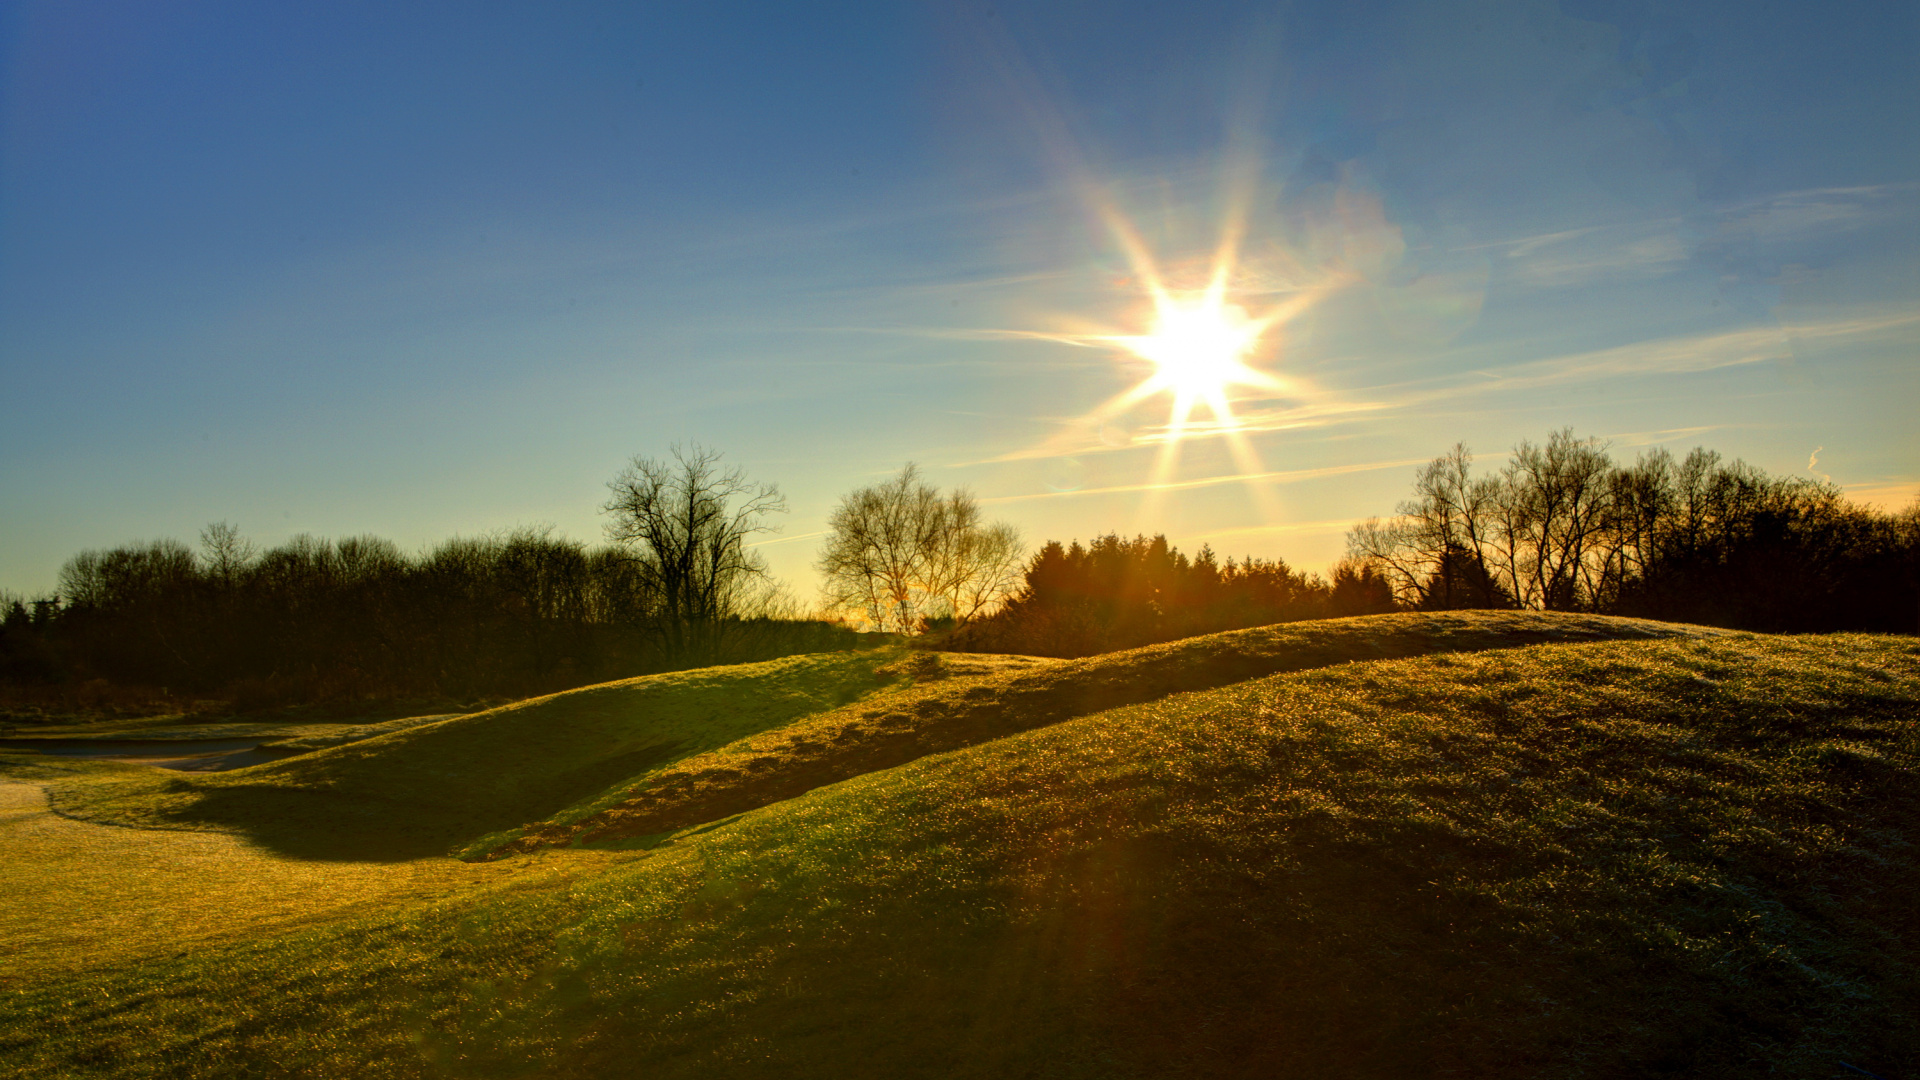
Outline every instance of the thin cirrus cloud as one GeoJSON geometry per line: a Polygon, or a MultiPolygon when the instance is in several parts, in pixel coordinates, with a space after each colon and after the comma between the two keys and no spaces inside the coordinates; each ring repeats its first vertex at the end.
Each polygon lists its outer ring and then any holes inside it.
{"type": "MultiPolygon", "coordinates": [[[[1797,348],[1899,343],[1920,337],[1920,313],[1898,305],[1871,305],[1828,320],[1757,326],[1667,338],[1543,359],[1445,377],[1347,392],[1306,388],[1306,399],[1271,405],[1254,399],[1238,402],[1232,419],[1191,419],[1178,434],[1183,439],[1282,432],[1430,413],[1436,406],[1464,404],[1498,395],[1593,384],[1695,374],[1792,358],[1797,348]]],[[[1118,445],[1102,441],[1094,426],[1072,419],[1059,421],[1066,428],[1036,445],[1018,448],[990,459],[993,463],[1110,453],[1161,444],[1175,437],[1168,425],[1146,426],[1118,445]]],[[[1723,424],[1674,429],[1673,439],[1704,432],[1723,424]]],[[[1109,490],[1148,490],[1152,485],[1109,490]]]]}
{"type": "Polygon", "coordinates": [[[1188,480],[1039,492],[979,499],[982,504],[1003,504],[1038,500],[1149,492],[1169,492],[1225,485],[1250,483],[1283,484],[1334,476],[1421,464],[1424,459],[1403,459],[1296,470],[1274,471],[1246,474],[1228,474],[1188,480]]]}
{"type": "Polygon", "coordinates": [[[1339,519],[1246,526],[1212,530],[1199,535],[1206,540],[1243,541],[1289,536],[1312,536],[1345,533],[1361,522],[1363,518],[1342,518],[1339,519]]]}
{"type": "Polygon", "coordinates": [[[1784,193],[1687,216],[1577,228],[1455,248],[1455,252],[1500,251],[1504,282],[1521,288],[1568,289],[1610,280],[1659,277],[1699,262],[1717,265],[1746,258],[1768,265],[1760,249],[1802,244],[1888,222],[1914,213],[1913,197],[1920,184],[1897,184],[1819,188],[1784,193]]]}
{"type": "Polygon", "coordinates": [[[1876,305],[1840,318],[1786,325],[1759,326],[1662,339],[1515,364],[1427,382],[1424,388],[1408,383],[1399,395],[1382,395],[1366,401],[1326,401],[1264,411],[1250,410],[1238,414],[1237,425],[1242,432],[1285,430],[1320,420],[1348,418],[1387,418],[1447,402],[1522,391],[1661,376],[1679,376],[1791,358],[1798,347],[1885,344],[1914,339],[1920,313],[1897,305],[1876,305]]]}
{"type": "Polygon", "coordinates": [[[1600,280],[1627,277],[1651,277],[1665,275],[1689,260],[1690,252],[1680,237],[1668,233],[1633,238],[1623,243],[1606,244],[1586,243],[1574,238],[1537,249],[1519,261],[1507,275],[1508,281],[1533,288],[1565,288],[1589,284],[1600,280]]]}
{"type": "Polygon", "coordinates": [[[1655,446],[1665,443],[1693,438],[1711,431],[1726,429],[1727,425],[1704,425],[1698,426],[1640,432],[1615,433],[1606,437],[1606,441],[1614,445],[1629,447],[1655,446]]]}
{"type": "Polygon", "coordinates": [[[1878,481],[1844,485],[1842,489],[1851,499],[1891,512],[1920,504],[1920,481],[1907,481],[1890,482],[1878,481]]]}
{"type": "MultiPolygon", "coordinates": [[[[1668,337],[1369,388],[1331,389],[1296,380],[1288,397],[1240,398],[1231,417],[1190,419],[1176,432],[1167,424],[1141,424],[1116,441],[1094,417],[1054,418],[1055,432],[1038,442],[991,456],[991,463],[1107,453],[1185,439],[1284,432],[1382,420],[1509,395],[1581,385],[1689,375],[1792,358],[1809,350],[1858,345],[1901,346],[1915,342],[1918,317],[1903,304],[1861,304],[1839,315],[1814,321],[1769,320],[1755,325],[1668,337]]],[[[1745,282],[1778,281],[1797,272],[1796,256],[1829,238],[1911,215],[1916,184],[1893,184],[1799,190],[1691,216],[1562,230],[1457,250],[1497,249],[1501,281],[1525,289],[1569,290],[1605,281],[1649,280],[1695,266],[1711,271],[1724,289],[1745,282]]],[[[1072,345],[1090,344],[1051,333],[1020,330],[944,330],[926,334],[959,339],[1048,341],[1072,345]]],[[[1103,366],[1106,357],[1061,355],[1058,366],[1103,366]]]]}

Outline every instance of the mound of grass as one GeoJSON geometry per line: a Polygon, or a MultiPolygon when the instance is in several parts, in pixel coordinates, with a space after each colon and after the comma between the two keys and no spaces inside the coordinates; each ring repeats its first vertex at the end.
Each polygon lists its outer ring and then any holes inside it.
{"type": "Polygon", "coordinates": [[[1361,659],[1565,641],[1712,633],[1668,624],[1593,616],[1472,612],[1331,620],[1238,631],[1072,662],[965,654],[909,654],[900,649],[828,654],[649,676],[583,688],[378,735],[271,764],[199,775],[93,774],[88,783],[55,783],[49,793],[59,812],[84,819],[144,827],[210,829],[242,833],[278,851],[306,858],[404,860],[459,850],[465,853],[646,836],[739,813],[847,777],[1105,708],[1283,671],[1361,659]],[[816,723],[794,722],[837,709],[816,723]]]}
{"type": "MultiPolygon", "coordinates": [[[[908,692],[807,718],[651,772],[590,807],[573,807],[548,822],[470,847],[467,854],[494,857],[546,847],[653,837],[769,805],[824,785],[1100,710],[1238,682],[1254,677],[1370,659],[1514,647],[1537,643],[1709,635],[1720,631],[1633,619],[1529,612],[1457,612],[1389,615],[1284,624],[1210,635],[956,682],[928,681],[908,692]]],[[[939,672],[941,659],[922,653],[916,660],[939,672]]],[[[964,663],[965,654],[947,654],[946,664],[964,663]]]]}
{"type": "Polygon", "coordinates": [[[879,670],[903,654],[897,649],[825,654],[648,676],[588,687],[398,730],[272,763],[222,773],[160,776],[147,769],[94,774],[48,786],[56,810],[74,818],[150,828],[210,829],[242,833],[275,850],[305,858],[400,860],[443,854],[456,843],[541,818],[660,765],[725,744],[748,734],[899,686],[903,676],[879,670]]]}
{"type": "MultiPolygon", "coordinates": [[[[114,828],[63,819],[48,812],[43,790],[33,783],[0,781],[0,946],[0,994],[34,978],[175,956],[216,943],[243,940],[296,927],[322,925],[387,906],[416,903],[551,870],[551,862],[514,860],[482,866],[443,858],[395,864],[304,860],[276,857],[232,835],[208,832],[114,828]]],[[[582,870],[581,853],[566,853],[571,873],[582,870]]],[[[42,779],[59,772],[57,763],[39,766],[42,779]]],[[[22,761],[18,773],[32,775],[36,765],[22,761]]]]}
{"type": "Polygon", "coordinates": [[[1550,646],[1349,665],[1285,674],[1102,712],[860,777],[681,836],[619,866],[82,978],[45,981],[0,998],[0,1062],[22,1076],[258,1075],[650,1077],[1323,1076],[1599,1077],[1653,1075],[1833,1077],[1844,1062],[1890,1077],[1920,1068],[1920,931],[1912,904],[1920,819],[1920,646],[1908,639],[1728,637],[1550,646]]]}
{"type": "Polygon", "coordinates": [[[439,713],[419,716],[405,717],[370,724],[344,725],[323,730],[302,731],[261,744],[261,749],[289,753],[306,753],[402,731],[453,718],[461,713],[439,713]]]}

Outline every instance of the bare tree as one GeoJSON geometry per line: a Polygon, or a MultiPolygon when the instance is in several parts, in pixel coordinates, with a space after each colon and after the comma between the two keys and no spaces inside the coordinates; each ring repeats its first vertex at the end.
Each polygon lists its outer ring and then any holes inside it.
{"type": "Polygon", "coordinates": [[[1551,433],[1544,448],[1524,440],[1518,445],[1504,473],[1506,501],[1505,537],[1509,545],[1507,561],[1522,592],[1516,594],[1547,610],[1571,610],[1582,606],[1594,595],[1593,558],[1609,519],[1610,478],[1615,469],[1603,443],[1575,438],[1570,428],[1551,433]]]}
{"type": "Polygon", "coordinates": [[[963,623],[990,613],[999,607],[1017,591],[1022,582],[1025,566],[1025,550],[1018,531],[1006,522],[971,527],[960,534],[954,572],[948,579],[947,602],[956,621],[963,623]]]}
{"type": "Polygon", "coordinates": [[[936,487],[924,481],[916,465],[909,463],[892,479],[845,495],[829,519],[830,536],[816,566],[824,576],[828,606],[861,612],[875,627],[900,633],[914,633],[928,615],[949,615],[962,622],[991,610],[1009,595],[1019,580],[1022,553],[1018,533],[1005,524],[982,525],[976,500],[963,489],[942,497],[936,487]]]}
{"type": "Polygon", "coordinates": [[[1381,570],[1404,605],[1430,607],[1502,607],[1512,605],[1561,610],[1592,606],[1618,591],[1623,559],[1634,557],[1623,545],[1645,523],[1639,500],[1660,500],[1663,460],[1648,460],[1636,474],[1615,468],[1602,443],[1575,438],[1570,428],[1552,433],[1544,447],[1522,440],[1498,477],[1473,478],[1471,453],[1459,443],[1416,473],[1413,498],[1400,503],[1392,520],[1369,519],[1348,533],[1349,555],[1381,570]],[[1640,526],[1622,519],[1629,510],[1640,526]]]}
{"type": "Polygon", "coordinates": [[[673,447],[670,461],[636,457],[609,485],[612,495],[602,510],[613,517],[607,528],[608,538],[633,550],[640,583],[656,607],[655,617],[671,652],[679,652],[708,641],[718,621],[734,614],[748,587],[762,582],[769,576],[764,560],[746,546],[748,537],[772,528],[763,522],[768,514],[786,512],[787,504],[775,485],[750,483],[741,467],[721,468],[722,453],[693,444],[673,447]]]}
{"type": "Polygon", "coordinates": [[[230,593],[235,587],[240,575],[252,562],[257,552],[254,544],[242,536],[235,524],[223,521],[211,524],[201,531],[201,559],[209,579],[223,592],[230,593]]]}
{"type": "Polygon", "coordinates": [[[1364,567],[1378,573],[1387,583],[1396,602],[1409,607],[1419,607],[1426,597],[1428,577],[1436,557],[1426,549],[1423,525],[1402,515],[1391,519],[1369,518],[1355,526],[1347,535],[1349,559],[1355,567],[1364,567]]]}
{"type": "Polygon", "coordinates": [[[1349,555],[1385,575],[1399,602],[1412,607],[1505,607],[1510,589],[1496,574],[1494,562],[1500,482],[1493,478],[1472,478],[1472,454],[1464,444],[1458,444],[1423,467],[1415,474],[1414,497],[1399,504],[1392,520],[1368,519],[1349,533],[1349,555]]]}
{"type": "Polygon", "coordinates": [[[921,590],[942,511],[937,489],[922,481],[917,466],[909,462],[898,475],[884,483],[862,488],[844,497],[829,518],[829,538],[816,566],[824,577],[828,606],[861,611],[877,628],[910,634],[919,622],[921,590]]]}

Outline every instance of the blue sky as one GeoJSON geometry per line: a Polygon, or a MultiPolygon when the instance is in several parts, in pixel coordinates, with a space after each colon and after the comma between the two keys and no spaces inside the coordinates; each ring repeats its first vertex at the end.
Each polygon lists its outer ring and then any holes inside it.
{"type": "Polygon", "coordinates": [[[1920,490],[1920,138],[1920,15],[1912,4],[1568,2],[1504,4],[226,4],[0,3],[0,589],[44,591],[73,551],[234,522],[257,541],[374,532],[410,546],[532,522],[597,539],[605,483],[627,458],[697,439],[787,491],[792,510],[764,554],[804,598],[823,520],[840,494],[916,460],[941,484],[965,484],[1034,542],[1122,530],[1325,567],[1352,519],[1391,511],[1416,463],[1463,439],[1488,463],[1562,425],[1611,440],[1618,455],[1704,444],[1774,471],[1826,476],[1867,501],[1900,506],[1920,490]],[[1232,403],[1244,454],[1206,428],[1168,454],[1165,399],[1103,417],[1097,410],[1143,374],[1106,336],[1143,332],[1142,273],[1120,237],[1134,234],[1170,288],[1199,288],[1230,221],[1241,221],[1232,296],[1251,312],[1306,298],[1251,359],[1287,384],[1232,403]]]}

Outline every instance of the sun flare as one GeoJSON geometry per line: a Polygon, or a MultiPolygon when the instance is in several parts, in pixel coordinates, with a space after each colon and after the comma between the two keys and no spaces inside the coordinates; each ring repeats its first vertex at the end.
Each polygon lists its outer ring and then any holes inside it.
{"type": "Polygon", "coordinates": [[[1128,350],[1156,365],[1154,374],[1141,389],[1146,394],[1168,391],[1189,403],[1205,401],[1218,412],[1224,408],[1229,390],[1238,384],[1275,388],[1278,380],[1247,365],[1248,355],[1259,343],[1267,327],[1264,322],[1251,320],[1240,306],[1224,304],[1215,296],[1207,295],[1193,301],[1169,297],[1159,300],[1151,333],[1119,340],[1128,350]]]}
{"type": "Polygon", "coordinates": [[[1079,327],[1070,332],[1012,331],[1007,333],[1109,352],[1117,367],[1138,379],[1025,456],[1073,459],[1093,438],[1105,449],[1157,446],[1139,513],[1151,516],[1156,494],[1176,479],[1183,444],[1197,440],[1216,441],[1227,450],[1239,475],[1247,478],[1255,511],[1268,520],[1279,511],[1266,487],[1254,481],[1266,472],[1253,442],[1279,399],[1305,401],[1316,391],[1300,377],[1283,377],[1284,328],[1332,291],[1355,279],[1335,267],[1312,267],[1277,241],[1266,243],[1260,264],[1242,267],[1240,254],[1247,232],[1252,180],[1244,176],[1232,182],[1218,237],[1203,279],[1198,257],[1165,266],[1136,227],[1103,192],[1089,189],[1088,198],[1108,227],[1129,272],[1113,284],[1136,292],[1131,314],[1119,328],[1076,318],[1079,327]],[[1165,401],[1166,413],[1158,423],[1143,418],[1151,403],[1165,401]]]}

